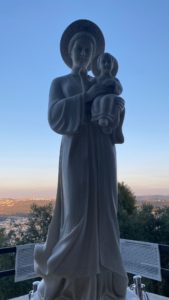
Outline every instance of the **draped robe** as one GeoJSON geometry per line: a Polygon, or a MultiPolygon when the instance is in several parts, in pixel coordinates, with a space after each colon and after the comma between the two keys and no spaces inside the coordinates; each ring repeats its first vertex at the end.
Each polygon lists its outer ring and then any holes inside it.
{"type": "MultiPolygon", "coordinates": [[[[66,280],[80,278],[93,278],[103,273],[103,269],[107,271],[111,274],[118,274],[122,277],[126,287],[127,281],[119,249],[119,231],[117,219],[117,188],[116,165],[116,154],[114,142],[109,134],[104,134],[97,123],[91,122],[90,109],[90,104],[86,104],[85,99],[86,95],[82,93],[79,77],[73,73],[69,75],[57,78],[52,82],[49,100],[49,123],[52,129],[57,133],[62,134],[60,153],[57,197],[53,217],[49,227],[47,239],[45,245],[37,245],[35,249],[35,268],[38,274],[47,282],[49,287],[53,279],[58,280],[62,278],[66,280]]],[[[56,297],[58,285],[52,293],[52,287],[48,288],[48,292],[43,291],[45,300],[61,299],[56,297]]],[[[63,299],[75,299],[70,297],[66,298],[63,299]]],[[[82,299],[90,300],[90,297],[82,299]]],[[[96,300],[101,299],[96,296],[96,300]]]]}

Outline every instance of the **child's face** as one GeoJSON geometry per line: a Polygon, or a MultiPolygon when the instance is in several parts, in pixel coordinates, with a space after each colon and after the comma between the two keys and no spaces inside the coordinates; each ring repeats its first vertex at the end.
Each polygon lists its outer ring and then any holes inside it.
{"type": "Polygon", "coordinates": [[[100,57],[99,62],[99,67],[100,71],[106,73],[110,73],[112,70],[114,66],[114,62],[112,58],[109,54],[104,54],[100,57]]]}

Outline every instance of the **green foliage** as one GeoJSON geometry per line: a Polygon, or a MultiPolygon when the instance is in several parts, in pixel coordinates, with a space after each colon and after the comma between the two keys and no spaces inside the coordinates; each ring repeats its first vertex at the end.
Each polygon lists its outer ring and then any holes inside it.
{"type": "Polygon", "coordinates": [[[34,203],[31,207],[31,211],[29,215],[28,221],[28,225],[27,229],[22,236],[22,241],[25,243],[32,243],[45,242],[49,225],[52,217],[52,213],[53,207],[51,203],[50,204],[43,206],[39,207],[35,204],[34,203]]]}
{"type": "Polygon", "coordinates": [[[0,247],[3,247],[7,245],[7,235],[5,233],[5,228],[0,228],[0,247]]]}
{"type": "Polygon", "coordinates": [[[134,194],[128,186],[122,182],[123,183],[118,183],[118,215],[121,238],[130,239],[131,239],[133,228],[132,224],[133,222],[133,217],[135,216],[136,212],[136,198],[134,194]]]}
{"type": "MultiPolygon", "coordinates": [[[[31,209],[26,226],[26,229],[24,230],[23,226],[15,222],[11,222],[11,231],[7,234],[5,234],[5,229],[0,229],[0,247],[10,246],[18,244],[33,243],[40,242],[44,242],[47,234],[48,226],[51,220],[53,208],[51,202],[50,204],[40,207],[36,205],[32,205],[31,209]]],[[[32,283],[35,279],[16,283],[14,281],[14,276],[2,278],[0,280],[0,300],[4,300],[23,295],[28,294],[32,287],[32,283]]],[[[14,269],[15,261],[14,254],[4,254],[0,256],[0,270],[14,269]]]]}
{"type": "Polygon", "coordinates": [[[35,280],[29,280],[21,282],[14,283],[14,276],[9,276],[11,277],[5,277],[0,279],[0,299],[3,300],[11,299],[15,297],[17,297],[28,294],[32,289],[32,282],[35,280]]]}
{"type": "Polygon", "coordinates": [[[32,205],[31,208],[30,214],[29,214],[27,223],[25,225],[25,230],[21,224],[17,224],[14,220],[11,225],[12,229],[9,233],[8,236],[9,241],[10,239],[10,244],[14,245],[18,244],[35,243],[45,242],[49,225],[52,217],[52,212],[53,208],[52,203],[47,204],[49,205],[42,206],[38,206],[35,204],[32,205]]]}
{"type": "Polygon", "coordinates": [[[126,212],[127,215],[131,215],[136,209],[136,198],[134,194],[128,186],[122,182],[123,183],[118,183],[118,199],[119,209],[119,213],[126,212]]]}

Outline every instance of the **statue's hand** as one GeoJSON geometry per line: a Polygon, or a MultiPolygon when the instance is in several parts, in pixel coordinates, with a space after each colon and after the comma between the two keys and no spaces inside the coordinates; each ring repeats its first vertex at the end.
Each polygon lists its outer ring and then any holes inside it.
{"type": "Polygon", "coordinates": [[[86,78],[87,74],[86,76],[87,72],[86,69],[82,68],[80,68],[79,72],[79,76],[82,78],[86,78]]]}
{"type": "Polygon", "coordinates": [[[112,87],[111,85],[107,86],[103,85],[99,83],[94,84],[86,93],[87,95],[86,99],[86,102],[90,102],[91,101],[98,96],[105,95],[111,93],[112,93],[112,87]]]}

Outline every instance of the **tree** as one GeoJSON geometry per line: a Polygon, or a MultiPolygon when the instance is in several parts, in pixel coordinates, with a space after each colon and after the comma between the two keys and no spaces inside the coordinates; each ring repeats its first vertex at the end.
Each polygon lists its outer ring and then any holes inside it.
{"type": "Polygon", "coordinates": [[[45,242],[49,225],[52,217],[52,213],[53,207],[52,203],[50,203],[44,206],[37,206],[36,204],[32,204],[30,212],[28,216],[28,220],[25,225],[25,230],[21,224],[17,224],[14,220],[12,223],[12,230],[9,232],[8,237],[10,241],[11,245],[18,244],[34,243],[38,243],[45,242]]]}
{"type": "Polygon", "coordinates": [[[5,228],[0,228],[0,247],[2,247],[6,246],[7,241],[7,237],[5,233],[5,228]]]}
{"type": "Polygon", "coordinates": [[[48,227],[51,221],[52,215],[53,206],[52,203],[47,204],[49,205],[42,206],[40,207],[35,204],[34,203],[31,207],[31,211],[28,218],[27,228],[23,235],[22,236],[22,240],[24,243],[28,243],[33,242],[31,243],[45,242],[48,230],[48,227]]]}
{"type": "MultiPolygon", "coordinates": [[[[51,220],[53,207],[51,203],[50,204],[40,207],[35,204],[32,205],[31,208],[30,214],[29,214],[27,223],[25,225],[25,229],[23,229],[23,225],[19,225],[14,220],[11,224],[11,231],[7,234],[5,234],[5,229],[0,229],[0,246],[15,245],[20,244],[33,243],[44,242],[47,234],[48,226],[51,220]]],[[[4,300],[26,294],[32,289],[32,283],[34,279],[22,282],[14,283],[14,276],[9,277],[1,278],[0,283],[1,288],[0,291],[0,299],[4,300]]],[[[4,254],[0,256],[0,269],[9,269],[14,268],[14,254],[4,254]]]]}
{"type": "Polygon", "coordinates": [[[122,183],[118,183],[118,198],[119,208],[119,212],[120,214],[122,210],[126,211],[127,214],[130,215],[134,213],[136,209],[136,197],[128,185],[126,185],[123,181],[122,183]]]}
{"type": "Polygon", "coordinates": [[[133,228],[132,224],[137,212],[136,207],[136,198],[134,194],[128,186],[122,182],[123,183],[118,183],[118,216],[121,239],[122,238],[130,239],[132,235],[133,229],[133,228]]]}

